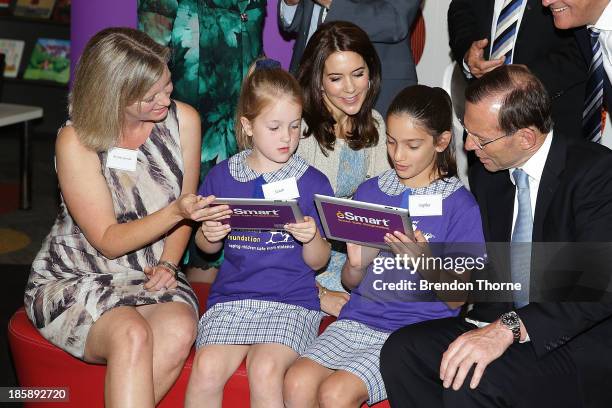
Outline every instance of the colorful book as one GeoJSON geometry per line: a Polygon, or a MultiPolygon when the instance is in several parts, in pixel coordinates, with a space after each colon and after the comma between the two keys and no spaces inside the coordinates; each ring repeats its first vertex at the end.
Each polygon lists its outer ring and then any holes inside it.
{"type": "Polygon", "coordinates": [[[51,15],[55,2],[55,0],[17,0],[15,6],[13,14],[16,16],[24,17],[39,18],[48,19],[51,15]]]}
{"type": "Polygon", "coordinates": [[[27,67],[23,77],[24,79],[43,80],[53,81],[65,84],[69,82],[70,68],[70,40],[38,38],[27,67]]]}
{"type": "Polygon", "coordinates": [[[19,71],[20,63],[22,58],[25,42],[21,40],[5,39],[0,39],[0,53],[5,55],[5,62],[4,77],[15,78],[19,71]]]}

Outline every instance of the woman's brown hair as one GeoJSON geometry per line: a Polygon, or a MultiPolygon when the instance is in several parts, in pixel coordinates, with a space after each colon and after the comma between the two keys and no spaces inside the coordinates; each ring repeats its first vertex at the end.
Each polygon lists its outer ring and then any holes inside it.
{"type": "Polygon", "coordinates": [[[334,130],[335,120],[323,100],[322,87],[322,82],[325,63],[330,55],[336,52],[350,51],[359,54],[364,60],[368,68],[370,81],[369,89],[359,112],[351,117],[352,130],[346,137],[347,143],[351,149],[356,150],[377,145],[379,137],[372,111],[376,99],[380,90],[381,71],[379,58],[367,34],[356,25],[348,22],[339,21],[322,24],[310,39],[302,57],[298,74],[298,80],[302,89],[304,97],[303,117],[308,127],[304,136],[314,136],[324,153],[328,150],[333,150],[336,138],[334,130]]]}

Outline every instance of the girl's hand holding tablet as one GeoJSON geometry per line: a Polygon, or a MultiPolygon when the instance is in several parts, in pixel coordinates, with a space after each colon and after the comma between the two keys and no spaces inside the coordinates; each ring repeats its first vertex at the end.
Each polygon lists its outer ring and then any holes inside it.
{"type": "Polygon", "coordinates": [[[428,242],[420,230],[414,230],[414,240],[402,233],[396,230],[393,234],[385,234],[385,241],[390,247],[393,253],[397,255],[407,255],[416,258],[424,255],[427,256],[430,254],[428,242]]]}
{"type": "Polygon", "coordinates": [[[291,234],[295,239],[304,244],[307,244],[312,241],[315,237],[317,232],[317,227],[315,222],[313,218],[308,216],[304,216],[304,222],[288,224],[285,226],[285,230],[291,234]]]}

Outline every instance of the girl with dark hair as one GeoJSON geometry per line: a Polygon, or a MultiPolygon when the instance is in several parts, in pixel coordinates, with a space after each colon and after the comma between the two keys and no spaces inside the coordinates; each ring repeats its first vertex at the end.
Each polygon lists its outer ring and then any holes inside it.
{"type": "Polygon", "coordinates": [[[479,209],[475,200],[458,179],[451,146],[451,100],[443,89],[417,85],[403,90],[393,101],[387,115],[387,149],[394,168],[361,184],[353,197],[357,200],[410,209],[413,227],[417,227],[413,239],[397,231],[385,237],[388,251],[348,243],[348,258],[342,270],[343,283],[352,290],[351,297],[337,318],[290,369],[285,378],[285,402],[287,407],[334,406],[359,406],[366,401],[371,405],[387,398],[379,367],[380,350],[390,333],[408,324],[458,315],[462,292],[454,293],[447,291],[419,290],[423,283],[464,283],[468,275],[459,263],[468,257],[477,260],[484,255],[484,240],[479,209]],[[406,269],[381,267],[398,255],[412,261],[406,269]],[[458,260],[456,268],[444,269],[436,265],[437,259],[444,260],[446,267],[449,258],[458,260]],[[426,203],[439,211],[419,212],[418,203],[426,203]],[[414,259],[428,259],[416,266],[414,259]],[[399,283],[409,289],[397,290],[399,283]]]}
{"type": "MultiPolygon", "coordinates": [[[[376,52],[366,33],[356,25],[348,22],[323,23],[310,40],[302,57],[298,78],[303,91],[305,128],[297,153],[312,165],[326,174],[330,181],[337,197],[351,197],[359,185],[368,178],[376,176],[389,168],[385,146],[385,128],[382,116],[372,108],[380,89],[381,73],[380,62],[376,52]]],[[[322,307],[326,312],[336,315],[348,297],[340,281],[340,272],[346,256],[344,248],[336,248],[340,251],[332,251],[332,257],[326,271],[318,276],[322,307]],[[327,289],[337,292],[330,294],[327,289]]]]}

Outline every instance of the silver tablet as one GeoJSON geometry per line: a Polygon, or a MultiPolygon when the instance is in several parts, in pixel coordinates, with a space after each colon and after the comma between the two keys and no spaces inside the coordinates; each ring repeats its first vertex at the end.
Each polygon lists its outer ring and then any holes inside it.
{"type": "Polygon", "coordinates": [[[290,223],[303,222],[304,218],[296,200],[276,200],[245,198],[216,198],[211,204],[211,206],[220,205],[228,205],[232,211],[230,217],[221,221],[222,223],[231,225],[232,229],[251,230],[282,230],[285,224],[290,223]]]}
{"type": "Polygon", "coordinates": [[[357,243],[361,245],[386,249],[390,248],[384,240],[385,234],[399,231],[411,238],[414,238],[411,220],[407,209],[321,195],[315,195],[315,203],[327,238],[347,242],[357,243]]]}

